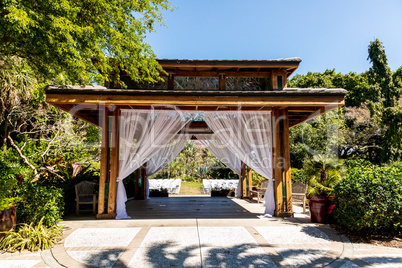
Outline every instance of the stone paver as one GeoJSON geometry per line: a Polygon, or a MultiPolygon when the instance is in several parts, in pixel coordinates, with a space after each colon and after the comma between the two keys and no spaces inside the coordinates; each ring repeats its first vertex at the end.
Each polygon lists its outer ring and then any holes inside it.
{"type": "Polygon", "coordinates": [[[34,253],[27,251],[25,251],[21,253],[17,252],[13,253],[0,253],[0,267],[9,268],[17,268],[44,267],[48,267],[43,261],[41,257],[41,252],[34,252],[34,253]]]}
{"type": "MultiPolygon", "coordinates": [[[[398,249],[351,243],[344,237],[337,235],[335,231],[325,225],[313,224],[309,223],[308,216],[296,213],[294,218],[263,218],[257,216],[265,210],[261,204],[250,203],[245,200],[221,199],[200,199],[190,197],[184,199],[170,201],[166,206],[167,211],[158,205],[163,204],[163,198],[153,202],[144,203],[144,210],[137,219],[127,220],[68,220],[62,223],[66,226],[63,240],[46,254],[25,252],[0,254],[0,267],[49,267],[49,255],[52,259],[50,267],[106,267],[330,267],[334,268],[379,267],[402,267],[402,249],[398,249]],[[217,205],[216,214],[223,206],[226,218],[215,215],[208,219],[215,201],[217,205]],[[155,204],[163,216],[160,220],[153,214],[147,214],[146,208],[153,208],[155,204]],[[200,210],[200,217],[194,217],[193,207],[206,207],[204,211],[200,210]],[[181,202],[185,206],[176,219],[172,213],[179,207],[181,202]],[[233,217],[230,218],[230,211],[230,207],[233,211],[233,217]],[[188,211],[188,215],[183,211],[188,211]],[[47,264],[42,260],[47,260],[47,264]]],[[[302,209],[295,206],[295,210],[302,209]]]]}

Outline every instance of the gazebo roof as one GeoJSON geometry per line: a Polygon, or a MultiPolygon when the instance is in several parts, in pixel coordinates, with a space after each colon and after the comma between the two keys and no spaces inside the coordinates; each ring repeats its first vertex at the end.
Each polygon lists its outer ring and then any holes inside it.
{"type": "Polygon", "coordinates": [[[286,88],[282,90],[268,91],[190,90],[150,90],[128,89],[112,89],[101,86],[47,86],[45,90],[47,95],[47,102],[68,112],[81,105],[80,109],[73,114],[96,125],[100,125],[99,118],[99,105],[117,105],[122,109],[173,109],[206,111],[217,110],[270,110],[274,108],[286,109],[289,114],[290,126],[292,127],[336,108],[344,105],[344,98],[347,92],[343,89],[309,88],[286,88]]]}
{"type": "Polygon", "coordinates": [[[287,72],[287,77],[289,77],[298,67],[302,59],[295,57],[291,58],[286,58],[266,60],[210,60],[188,59],[156,59],[167,73],[176,75],[177,76],[216,76],[220,74],[224,74],[227,76],[232,77],[248,75],[249,77],[252,72],[254,77],[265,76],[272,70],[282,70],[287,72]]]}
{"type": "MultiPolygon", "coordinates": [[[[297,125],[335,108],[344,105],[344,98],[347,92],[343,89],[311,88],[287,88],[287,78],[298,68],[301,58],[283,58],[271,60],[204,60],[182,59],[156,59],[169,76],[164,78],[167,83],[163,85],[155,84],[154,87],[148,88],[136,83],[128,83],[131,88],[121,89],[119,83],[104,83],[108,86],[58,86],[50,85],[45,88],[48,103],[67,111],[81,118],[99,126],[102,110],[101,105],[115,105],[122,109],[172,109],[205,111],[218,110],[261,110],[284,109],[288,114],[290,127],[297,125]],[[186,84],[182,84],[179,89],[175,87],[176,77],[202,77],[207,81],[211,76],[215,84],[214,89],[208,89],[188,88],[186,84]],[[262,83],[260,87],[226,87],[227,78],[231,81],[240,81],[240,83],[262,83]]],[[[127,79],[124,69],[120,74],[127,79]]]]}

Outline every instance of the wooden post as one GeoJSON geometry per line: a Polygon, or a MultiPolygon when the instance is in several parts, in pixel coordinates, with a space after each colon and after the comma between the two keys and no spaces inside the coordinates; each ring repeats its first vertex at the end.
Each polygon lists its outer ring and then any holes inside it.
{"type": "Polygon", "coordinates": [[[282,178],[281,158],[280,129],[280,112],[278,108],[274,108],[272,112],[272,119],[273,141],[273,169],[274,185],[275,207],[275,216],[283,212],[282,201],[283,201],[282,178]]]}
{"type": "Polygon", "coordinates": [[[251,187],[253,186],[252,183],[252,169],[249,167],[247,167],[247,183],[248,181],[247,196],[249,197],[251,196],[250,191],[251,187]]]}
{"type": "Polygon", "coordinates": [[[115,217],[116,213],[116,197],[117,183],[116,181],[118,176],[119,154],[119,139],[118,141],[119,133],[119,109],[117,106],[113,112],[112,129],[112,141],[110,171],[109,193],[108,206],[108,213],[110,217],[115,217]]]}
{"type": "Polygon", "coordinates": [[[146,190],[145,183],[147,175],[146,172],[147,174],[146,169],[147,171],[146,163],[142,166],[141,171],[141,200],[145,200],[146,198],[146,190]]]}
{"type": "Polygon", "coordinates": [[[282,217],[289,217],[293,216],[291,190],[290,160],[289,135],[289,120],[287,111],[274,108],[272,113],[273,127],[273,161],[274,169],[273,167],[275,183],[274,187],[275,197],[275,215],[282,217]]]}
{"type": "Polygon", "coordinates": [[[282,155],[284,163],[283,168],[283,176],[284,182],[286,186],[286,212],[291,213],[292,213],[293,216],[292,195],[292,189],[291,174],[290,157],[290,153],[289,130],[289,117],[288,112],[286,109],[282,112],[283,116],[283,128],[282,137],[283,155],[282,155]]]}
{"type": "Polygon", "coordinates": [[[246,172],[246,166],[244,162],[242,162],[241,169],[241,182],[242,194],[241,198],[246,198],[247,196],[247,189],[246,172]]]}
{"type": "Polygon", "coordinates": [[[283,80],[282,85],[283,83],[283,88],[287,88],[287,71],[285,68],[282,73],[283,73],[282,76],[283,80]]]}
{"type": "Polygon", "coordinates": [[[272,71],[271,75],[270,84],[272,90],[278,90],[278,86],[277,81],[278,72],[276,71],[272,71]]]}
{"type": "Polygon", "coordinates": [[[223,74],[219,74],[219,90],[225,90],[226,88],[226,76],[223,74]]]}
{"type": "Polygon", "coordinates": [[[140,173],[140,169],[137,169],[135,172],[135,200],[140,200],[140,194],[139,183],[140,173]]]}
{"type": "Polygon", "coordinates": [[[174,76],[173,74],[169,74],[168,76],[167,87],[168,89],[172,89],[173,91],[174,87],[174,76]]]}
{"type": "Polygon", "coordinates": [[[101,150],[100,173],[99,186],[98,207],[98,211],[97,218],[102,217],[100,216],[104,211],[104,205],[105,183],[107,179],[109,171],[109,153],[110,155],[109,146],[109,131],[108,127],[109,123],[108,117],[109,115],[107,107],[103,105],[100,110],[102,111],[102,135],[101,150]]]}

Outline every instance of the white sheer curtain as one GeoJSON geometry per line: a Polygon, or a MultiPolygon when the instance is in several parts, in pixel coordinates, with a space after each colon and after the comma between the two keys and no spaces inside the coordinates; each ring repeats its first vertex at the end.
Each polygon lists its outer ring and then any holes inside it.
{"type": "MultiPolygon", "coordinates": [[[[150,176],[156,173],[160,170],[175,158],[185,146],[191,137],[190,135],[181,134],[177,134],[170,142],[157,151],[154,155],[147,163],[147,176],[150,176]]],[[[149,182],[147,177],[146,179],[147,183],[146,184],[146,198],[149,199],[149,182]]]]}
{"type": "MultiPolygon", "coordinates": [[[[196,136],[200,143],[204,145],[212,154],[229,168],[240,176],[241,174],[241,160],[230,150],[228,148],[225,143],[222,142],[217,135],[213,134],[197,134],[196,136]]],[[[240,178],[237,183],[236,194],[236,198],[240,198],[241,194],[240,183],[240,178]]]]}
{"type": "Polygon", "coordinates": [[[269,180],[268,187],[265,194],[265,214],[272,216],[274,213],[275,207],[274,192],[272,180],[272,144],[271,115],[270,111],[255,111],[219,112],[216,111],[212,112],[204,112],[204,120],[218,138],[225,143],[225,146],[247,165],[264,177],[269,180]]]}
{"type": "Polygon", "coordinates": [[[154,156],[147,162],[147,175],[149,176],[155,174],[175,158],[182,150],[189,141],[191,137],[190,135],[181,134],[177,134],[171,141],[162,148],[156,152],[154,156]]]}
{"type": "Polygon", "coordinates": [[[240,159],[236,157],[234,153],[230,150],[228,148],[216,135],[212,134],[196,134],[198,141],[208,149],[212,154],[229,168],[233,171],[239,175],[241,174],[241,163],[240,159]]]}
{"type": "Polygon", "coordinates": [[[116,219],[129,218],[126,212],[125,204],[127,198],[123,182],[124,179],[150,159],[162,147],[171,141],[183,127],[192,117],[192,115],[173,110],[121,110],[119,133],[120,143],[120,153],[118,185],[116,201],[116,219]]]}

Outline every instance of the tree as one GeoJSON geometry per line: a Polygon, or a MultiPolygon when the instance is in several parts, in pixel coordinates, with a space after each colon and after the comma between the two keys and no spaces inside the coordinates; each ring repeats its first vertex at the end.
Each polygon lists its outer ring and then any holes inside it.
{"type": "Polygon", "coordinates": [[[324,154],[332,157],[336,157],[340,154],[345,143],[344,136],[345,138],[345,122],[343,112],[340,108],[338,110],[327,113],[308,122],[292,128],[290,130],[290,142],[291,162],[291,166],[297,168],[302,168],[304,162],[313,155],[318,154],[324,154]]]}
{"type": "Polygon", "coordinates": [[[20,106],[24,102],[30,99],[33,90],[37,84],[37,82],[30,68],[29,68],[24,60],[15,56],[6,56],[0,63],[0,125],[2,125],[2,145],[6,151],[7,147],[7,143],[6,142],[9,131],[8,122],[9,124],[8,116],[14,107],[20,106]]]}
{"type": "Polygon", "coordinates": [[[47,79],[59,79],[65,83],[72,83],[85,84],[109,79],[108,75],[113,71],[124,69],[133,80],[140,81],[155,82],[158,78],[161,68],[154,59],[155,56],[149,45],[144,42],[145,34],[154,31],[155,23],[164,23],[160,10],[170,10],[169,1],[165,0],[127,0],[123,1],[95,0],[66,0],[62,1],[42,0],[5,0],[0,3],[0,61],[8,57],[15,56],[25,60],[35,73],[47,79]]]}
{"type": "Polygon", "coordinates": [[[344,132],[345,144],[341,150],[341,154],[342,158],[351,158],[351,157],[368,160],[372,163],[381,163],[381,155],[383,139],[383,131],[377,120],[370,116],[370,110],[364,105],[361,107],[345,107],[345,118],[347,131],[344,132]]]}
{"type": "MultiPolygon", "coordinates": [[[[384,47],[381,42],[377,39],[373,40],[375,41],[370,42],[368,49],[368,59],[372,64],[368,72],[370,81],[374,84],[377,84],[379,90],[381,95],[381,100],[385,108],[390,107],[394,107],[399,100],[401,93],[401,88],[395,87],[393,76],[389,66],[388,65],[384,47]]],[[[394,78],[397,79],[398,75],[394,78]]]]}
{"type": "Polygon", "coordinates": [[[400,106],[400,102],[402,91],[402,69],[401,67],[393,74],[388,65],[384,47],[380,41],[377,39],[371,42],[368,48],[368,59],[373,64],[369,71],[369,77],[371,81],[378,89],[382,98],[376,102],[372,101],[369,102],[369,106],[371,113],[378,121],[381,124],[384,138],[383,140],[381,157],[383,162],[387,162],[391,160],[400,160],[402,157],[402,107],[400,106]]]}

